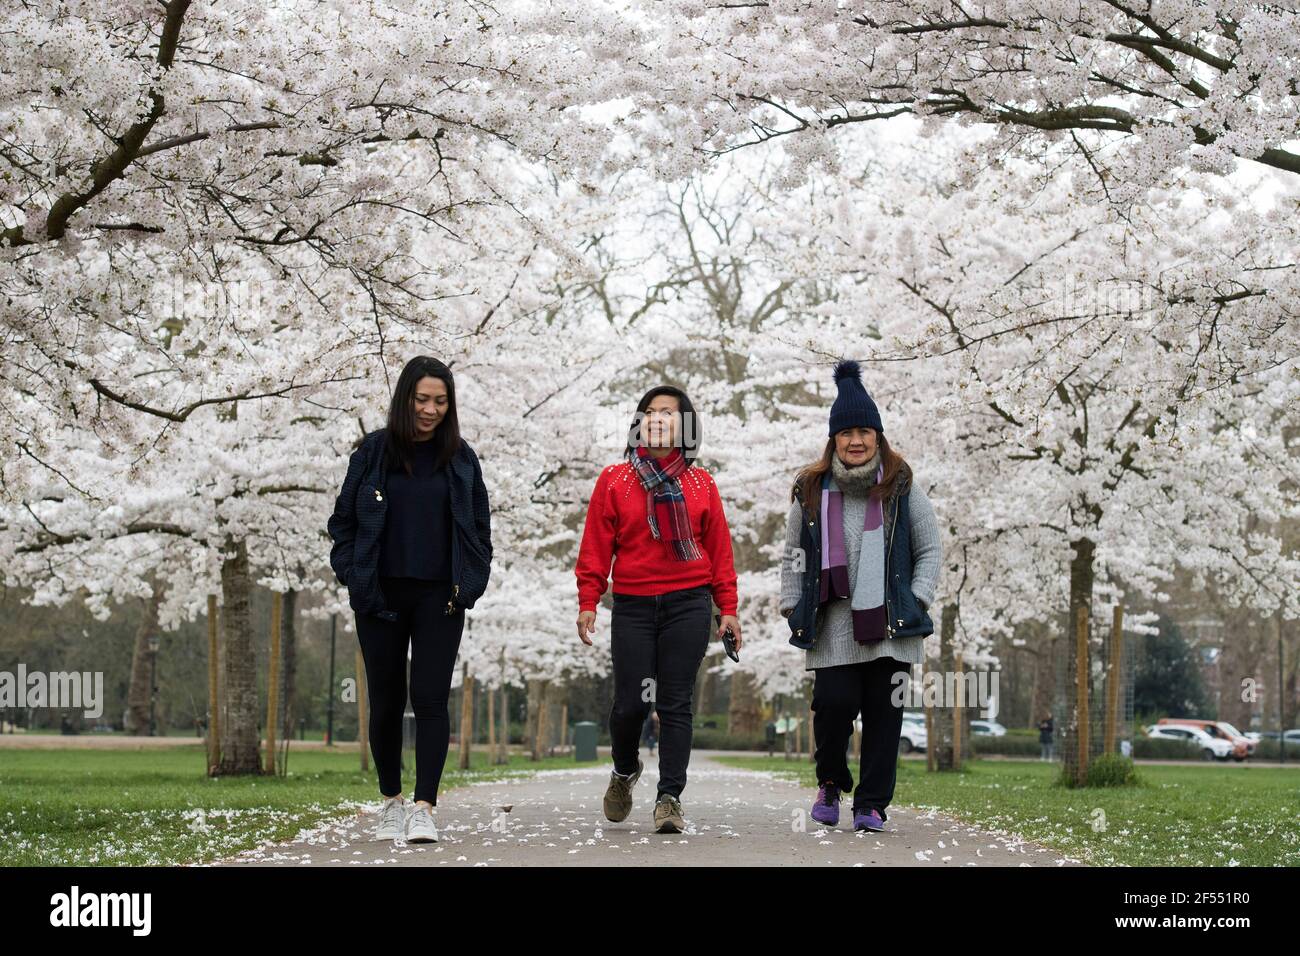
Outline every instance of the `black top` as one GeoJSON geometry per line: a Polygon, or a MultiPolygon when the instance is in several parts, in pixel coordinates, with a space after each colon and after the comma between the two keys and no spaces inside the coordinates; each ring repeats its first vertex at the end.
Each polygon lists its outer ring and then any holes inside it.
{"type": "Polygon", "coordinates": [[[380,550],[379,572],[380,576],[415,578],[424,580],[447,581],[451,578],[451,546],[452,523],[448,471],[446,467],[435,468],[434,441],[413,441],[412,476],[401,467],[388,471],[385,495],[387,502],[384,532],[380,550]]]}

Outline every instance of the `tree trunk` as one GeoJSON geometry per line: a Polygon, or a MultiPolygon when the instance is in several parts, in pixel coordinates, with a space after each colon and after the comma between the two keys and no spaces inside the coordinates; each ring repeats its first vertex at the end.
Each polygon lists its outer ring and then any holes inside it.
{"type": "Polygon", "coordinates": [[[154,591],[149,598],[142,601],[143,612],[136,632],[133,649],[125,729],[128,734],[146,736],[149,732],[152,689],[150,685],[151,663],[150,636],[158,633],[158,612],[161,596],[151,576],[154,591]]]}
{"type": "Polygon", "coordinates": [[[365,675],[363,654],[358,646],[355,652],[356,691],[358,711],[358,741],[360,756],[360,767],[363,772],[369,772],[369,724],[368,691],[365,675]]]}
{"type": "Polygon", "coordinates": [[[759,737],[763,734],[761,705],[758,699],[755,682],[750,674],[738,671],[731,676],[731,696],[728,714],[728,735],[735,737],[759,737]]]}
{"type": "Polygon", "coordinates": [[[794,737],[793,752],[796,756],[802,754],[802,737],[804,729],[803,722],[800,718],[794,718],[795,724],[793,731],[794,737]]]}
{"type": "Polygon", "coordinates": [[[1117,604],[1113,610],[1112,628],[1106,650],[1105,703],[1105,718],[1103,736],[1103,753],[1116,754],[1118,738],[1124,731],[1121,691],[1125,678],[1123,671],[1124,654],[1123,641],[1123,604],[1117,604]]]}
{"type": "Polygon", "coordinates": [[[1062,736],[1064,765],[1067,776],[1077,784],[1085,783],[1090,755],[1079,745],[1087,743],[1090,728],[1083,726],[1080,719],[1088,713],[1088,699],[1080,700],[1079,687],[1089,688],[1090,682],[1091,641],[1085,640],[1081,654],[1077,652],[1077,632],[1081,612],[1090,620],[1095,570],[1094,566],[1095,544],[1091,539],[1084,538],[1070,544],[1074,554],[1070,567],[1070,598],[1067,633],[1066,671],[1063,690],[1065,727],[1062,736]],[[1079,667],[1084,669],[1081,677],[1078,671],[1079,667]]]}
{"type": "Polygon", "coordinates": [[[550,730],[549,711],[549,681],[537,681],[535,733],[533,740],[532,755],[533,760],[538,760],[547,753],[550,730]]]}
{"type": "Polygon", "coordinates": [[[805,753],[808,760],[812,762],[814,758],[815,746],[814,733],[813,726],[814,714],[811,708],[811,700],[807,712],[806,722],[807,732],[805,735],[805,753]]]}
{"type": "Polygon", "coordinates": [[[218,607],[216,594],[208,594],[208,712],[207,741],[208,764],[207,769],[209,776],[218,772],[220,757],[221,699],[219,693],[219,672],[218,607]]]}
{"type": "Polygon", "coordinates": [[[927,740],[926,757],[926,772],[936,772],[938,768],[936,749],[937,733],[935,721],[935,708],[926,703],[924,707],[924,717],[927,740]]]}
{"type": "MultiPolygon", "coordinates": [[[[222,741],[229,725],[229,706],[226,690],[227,678],[225,664],[227,655],[225,642],[226,612],[223,606],[218,614],[217,619],[219,625],[216,656],[217,678],[217,699],[218,713],[217,726],[219,731],[215,749],[219,756],[222,750],[222,741]]],[[[220,772],[220,761],[213,769],[215,774],[220,772]]]]}
{"type": "Polygon", "coordinates": [[[942,696],[940,707],[927,707],[928,751],[927,770],[943,771],[961,770],[964,763],[972,754],[970,739],[970,713],[975,701],[969,694],[963,694],[959,685],[964,685],[964,672],[961,659],[955,648],[956,621],[959,609],[957,602],[943,605],[940,627],[940,651],[938,673],[942,678],[943,686],[938,689],[942,696]],[[948,698],[949,691],[962,694],[962,707],[956,706],[958,701],[948,698]]]}
{"type": "Polygon", "coordinates": [[[509,760],[510,726],[509,695],[508,687],[503,681],[500,690],[501,729],[499,743],[499,750],[496,756],[496,764],[507,764],[509,760]]]}
{"type": "Polygon", "coordinates": [[[293,736],[295,728],[296,668],[296,603],[299,591],[290,588],[283,596],[281,620],[281,632],[280,731],[282,739],[287,741],[293,736]]]}
{"type": "MultiPolygon", "coordinates": [[[[1278,659],[1278,670],[1283,672],[1282,689],[1278,703],[1280,732],[1293,726],[1297,697],[1297,679],[1300,669],[1297,665],[1297,654],[1288,647],[1283,627],[1282,612],[1280,608],[1275,615],[1276,655],[1278,659]]],[[[1284,742],[1279,742],[1280,756],[1285,760],[1289,753],[1284,742]]]]}
{"type": "Polygon", "coordinates": [[[713,706],[713,695],[714,675],[710,671],[706,658],[705,663],[699,668],[696,685],[694,711],[699,714],[711,714],[713,706]]]}
{"type": "Polygon", "coordinates": [[[474,722],[474,678],[468,673],[468,665],[463,663],[462,668],[460,725],[459,732],[459,752],[458,767],[462,770],[469,770],[474,722]]]}
{"type": "Polygon", "coordinates": [[[234,544],[234,555],[223,562],[221,571],[223,596],[225,698],[228,712],[222,727],[221,761],[218,769],[221,774],[257,774],[261,772],[258,720],[258,694],[256,682],[256,659],[249,610],[250,585],[247,543],[242,539],[234,544]]]}
{"type": "Polygon", "coordinates": [[[279,711],[279,692],[280,672],[282,596],[280,592],[274,592],[272,599],[270,644],[268,658],[268,684],[265,773],[275,774],[276,769],[279,711]]]}
{"type": "Polygon", "coordinates": [[[523,737],[524,748],[533,760],[537,760],[536,743],[540,707],[541,687],[542,681],[531,679],[526,682],[525,688],[526,698],[525,702],[526,708],[523,737]]]}

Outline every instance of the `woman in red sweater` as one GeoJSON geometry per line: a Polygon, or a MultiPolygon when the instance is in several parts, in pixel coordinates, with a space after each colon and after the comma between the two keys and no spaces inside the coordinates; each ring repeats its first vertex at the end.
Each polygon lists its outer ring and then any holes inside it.
{"type": "Polygon", "coordinates": [[[652,704],[660,717],[660,777],[654,811],[656,833],[681,832],[684,827],[680,797],[685,785],[692,738],[692,698],[697,672],[710,640],[710,615],[715,600],[722,615],[718,635],[730,627],[740,647],[736,580],[730,536],[717,486],[709,473],[693,463],[699,447],[699,420],[687,395],[676,387],[660,386],[648,391],[638,404],[623,462],[603,468],[589,502],[576,570],[579,597],[578,636],[588,646],[595,631],[596,605],[606,588],[613,561],[611,648],[614,676],[614,700],[609,719],[614,767],[604,799],[604,814],[614,823],[626,819],[632,808],[631,790],[644,767],[637,753],[641,729],[652,704]]]}

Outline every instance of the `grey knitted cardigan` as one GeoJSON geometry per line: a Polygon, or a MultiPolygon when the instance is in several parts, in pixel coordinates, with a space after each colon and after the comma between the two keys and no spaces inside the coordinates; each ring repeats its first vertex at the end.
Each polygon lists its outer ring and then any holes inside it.
{"type": "MultiPolygon", "coordinates": [[[[860,644],[853,639],[850,598],[830,600],[824,611],[814,646],[805,652],[807,670],[869,661],[881,657],[891,657],[899,661],[919,664],[923,662],[924,636],[912,636],[860,644]]],[[[921,604],[928,611],[933,601],[941,569],[942,549],[940,531],[930,500],[914,480],[909,495],[909,512],[912,528],[913,564],[912,591],[921,604]]],[[[832,455],[832,480],[843,493],[843,523],[849,582],[856,582],[868,493],[873,484],[880,461],[878,451],[875,457],[861,467],[847,468],[836,455],[832,455]]],[[[798,603],[804,571],[795,569],[795,557],[800,547],[801,505],[793,500],[787,517],[785,550],[781,568],[781,589],[780,610],[784,615],[798,603]]]]}

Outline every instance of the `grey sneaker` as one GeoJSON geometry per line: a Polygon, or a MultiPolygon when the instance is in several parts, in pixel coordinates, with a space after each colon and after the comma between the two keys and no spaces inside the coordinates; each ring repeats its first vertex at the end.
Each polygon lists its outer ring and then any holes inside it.
{"type": "Polygon", "coordinates": [[[631,791],[643,771],[643,762],[638,758],[637,770],[629,776],[624,776],[612,771],[607,789],[604,796],[603,805],[604,815],[612,822],[620,822],[626,819],[632,810],[633,802],[631,791]]]}
{"type": "Polygon", "coordinates": [[[385,799],[380,814],[380,821],[375,832],[375,838],[379,840],[394,840],[401,836],[405,828],[406,807],[403,799],[399,796],[385,799]]]}
{"type": "Polygon", "coordinates": [[[406,825],[406,840],[410,843],[426,843],[437,842],[438,837],[435,825],[429,808],[424,803],[416,802],[407,818],[406,825]]]}
{"type": "Polygon", "coordinates": [[[684,829],[684,822],[680,800],[666,793],[660,793],[654,808],[654,820],[656,833],[681,833],[684,829]]]}

